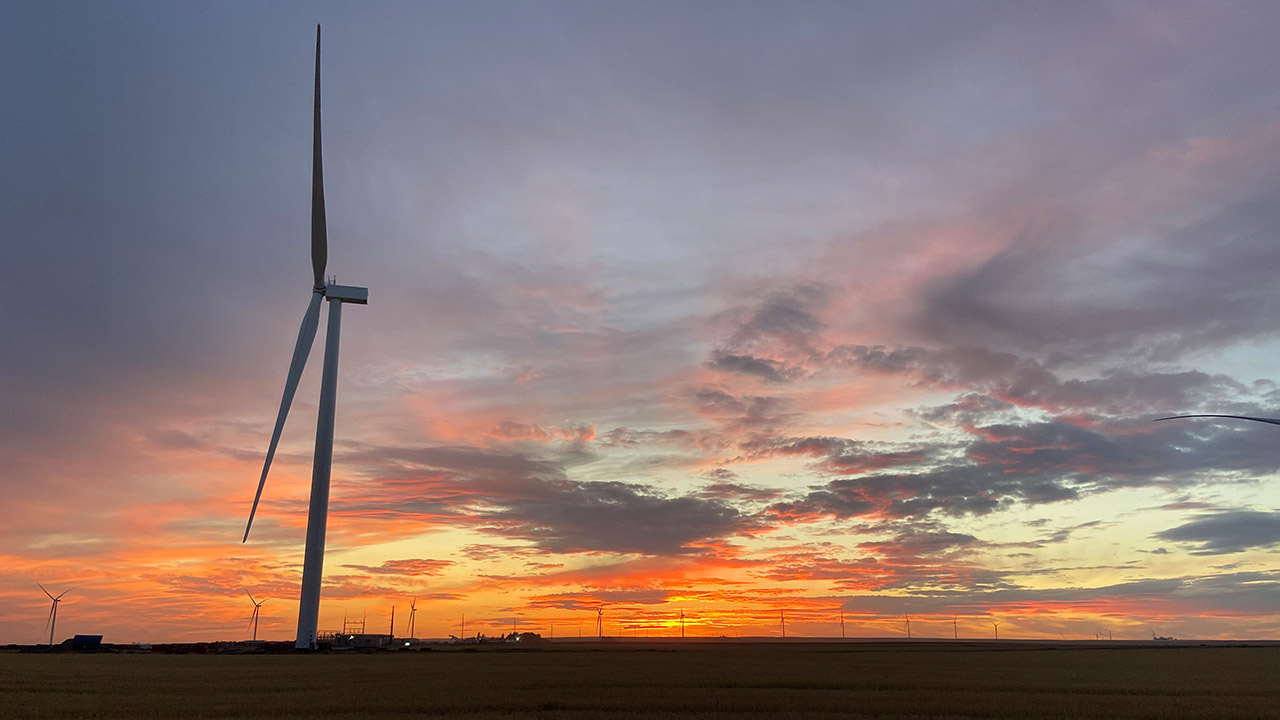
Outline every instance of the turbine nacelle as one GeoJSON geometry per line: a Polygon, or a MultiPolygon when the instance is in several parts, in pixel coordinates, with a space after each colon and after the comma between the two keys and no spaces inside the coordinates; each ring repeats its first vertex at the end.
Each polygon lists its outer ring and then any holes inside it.
{"type": "Polygon", "coordinates": [[[336,300],[347,303],[366,305],[368,302],[368,289],[363,287],[350,286],[327,283],[324,290],[324,296],[331,301],[336,300]]]}

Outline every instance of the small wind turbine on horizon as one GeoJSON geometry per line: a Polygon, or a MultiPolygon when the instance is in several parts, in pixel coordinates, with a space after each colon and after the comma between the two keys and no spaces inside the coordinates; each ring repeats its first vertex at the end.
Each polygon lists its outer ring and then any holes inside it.
{"type": "Polygon", "coordinates": [[[685,614],[683,608],[681,608],[680,613],[680,624],[681,638],[685,638],[685,614]]]}
{"type": "Polygon", "coordinates": [[[45,626],[50,630],[49,641],[49,647],[53,646],[53,640],[56,627],[57,610],[62,597],[75,588],[70,588],[55,596],[53,595],[39,583],[37,583],[41,590],[51,599],[52,603],[50,613],[45,626]]]}
{"type": "Polygon", "coordinates": [[[253,629],[252,641],[256,643],[256,638],[258,627],[261,606],[266,602],[266,598],[262,601],[256,601],[252,595],[246,590],[246,594],[254,605],[254,609],[249,624],[253,629]]]}
{"type": "Polygon", "coordinates": [[[242,542],[247,540],[284,424],[317,331],[322,300],[330,301],[316,438],[295,649],[314,649],[316,645],[333,448],[341,315],[343,303],[367,304],[368,288],[339,285],[326,281],[327,237],[323,182],[321,136],[320,28],[317,25],[313,117],[313,152],[311,250],[314,283],[311,299],[303,319],[291,362],[280,407],[242,542]]]}
{"type": "Polygon", "coordinates": [[[839,613],[839,619],[841,635],[842,639],[846,639],[846,632],[845,619],[843,609],[841,606],[839,613]]]}
{"type": "Polygon", "coordinates": [[[906,634],[908,639],[912,639],[911,628],[911,621],[909,615],[904,615],[905,625],[906,634]]]}
{"type": "Polygon", "coordinates": [[[999,639],[998,630],[1000,623],[992,619],[991,623],[994,629],[994,636],[997,641],[999,639]]]}
{"type": "Polygon", "coordinates": [[[408,635],[410,639],[415,638],[415,628],[416,602],[417,598],[414,598],[410,604],[410,612],[408,620],[408,635]]]}
{"type": "Polygon", "coordinates": [[[597,631],[598,639],[603,640],[603,607],[601,606],[597,608],[597,631]]]}

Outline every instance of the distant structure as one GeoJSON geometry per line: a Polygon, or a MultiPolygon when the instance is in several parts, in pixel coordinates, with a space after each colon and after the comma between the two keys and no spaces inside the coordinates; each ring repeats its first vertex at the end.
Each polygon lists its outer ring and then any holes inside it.
{"type": "Polygon", "coordinates": [[[261,606],[266,602],[266,598],[262,601],[256,601],[252,595],[246,589],[245,591],[254,606],[251,618],[249,624],[252,628],[252,641],[256,643],[256,638],[258,627],[261,606]]]}
{"type": "Polygon", "coordinates": [[[958,640],[958,616],[953,616],[953,639],[958,640]]]}
{"type": "Polygon", "coordinates": [[[911,627],[911,621],[909,615],[904,615],[905,629],[908,640],[912,638],[911,627]]]}
{"type": "Polygon", "coordinates": [[[842,640],[846,638],[845,616],[844,618],[843,606],[841,607],[839,613],[839,621],[841,636],[842,640]]]}
{"type": "Polygon", "coordinates": [[[415,638],[416,597],[410,604],[410,611],[408,623],[408,633],[410,640],[415,638]]]}
{"type": "Polygon", "coordinates": [[[368,288],[339,285],[326,281],[327,237],[323,182],[321,135],[320,29],[317,25],[313,119],[313,150],[311,248],[314,283],[311,299],[301,324],[274,429],[242,542],[247,540],[284,424],[317,331],[322,300],[329,300],[328,326],[325,347],[301,590],[295,649],[315,649],[317,645],[317,628],[323,565],[334,435],[341,312],[344,303],[367,304],[368,288]]]}
{"type": "Polygon", "coordinates": [[[785,610],[780,609],[780,619],[781,637],[786,639],[786,625],[785,610]]]}
{"type": "Polygon", "coordinates": [[[50,613],[46,625],[49,629],[50,633],[48,646],[53,647],[53,640],[56,627],[57,612],[58,606],[63,596],[70,592],[74,588],[70,588],[55,596],[53,595],[39,583],[37,583],[41,590],[51,599],[52,603],[50,613]]]}
{"type": "Polygon", "coordinates": [[[680,613],[680,626],[681,638],[685,638],[685,614],[683,608],[681,608],[680,613]]]}
{"type": "Polygon", "coordinates": [[[71,643],[71,649],[75,652],[97,652],[101,650],[102,639],[103,635],[90,635],[78,634],[73,636],[71,643]]]}
{"type": "Polygon", "coordinates": [[[994,629],[994,635],[996,640],[999,640],[998,629],[1000,623],[992,619],[991,623],[994,629]]]}
{"type": "Polygon", "coordinates": [[[603,607],[601,606],[597,608],[597,631],[598,639],[603,640],[603,607]]]}

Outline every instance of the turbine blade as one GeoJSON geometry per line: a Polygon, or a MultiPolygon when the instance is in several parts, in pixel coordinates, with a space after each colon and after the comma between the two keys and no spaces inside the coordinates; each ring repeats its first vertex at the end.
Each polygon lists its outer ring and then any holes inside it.
{"type": "Polygon", "coordinates": [[[274,456],[284,424],[317,331],[322,294],[314,291],[303,319],[288,374],[281,404],[272,436],[242,542],[247,540],[270,466],[274,456]]]}
{"type": "Polygon", "coordinates": [[[55,598],[53,599],[58,600],[59,600],[65,595],[75,589],[74,587],[66,590],[61,593],[55,598]]]}
{"type": "Polygon", "coordinates": [[[256,601],[250,593],[246,589],[245,591],[247,596],[248,596],[255,605],[257,605],[256,601]]]}
{"type": "Polygon", "coordinates": [[[1236,419],[1271,424],[1280,425],[1280,419],[1274,419],[1245,416],[1213,414],[1195,414],[1191,415],[1183,415],[1159,418],[1154,421],[1160,421],[1176,419],[1197,418],[1219,418],[1236,419]]]}
{"type": "Polygon", "coordinates": [[[49,593],[49,591],[43,587],[43,585],[39,583],[37,583],[40,588],[51,600],[55,599],[53,595],[49,593]]]}
{"type": "Polygon", "coordinates": [[[314,100],[313,123],[313,185],[311,235],[311,249],[315,288],[322,291],[325,287],[324,274],[327,262],[327,236],[323,182],[321,138],[321,99],[320,76],[320,26],[317,24],[314,100]]]}

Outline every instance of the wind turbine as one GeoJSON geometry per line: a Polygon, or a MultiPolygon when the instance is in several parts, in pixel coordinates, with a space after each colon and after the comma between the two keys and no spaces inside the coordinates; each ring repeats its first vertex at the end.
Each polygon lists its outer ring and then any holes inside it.
{"type": "Polygon", "coordinates": [[[329,310],[306,537],[303,573],[295,649],[315,649],[316,642],[333,448],[341,316],[343,303],[367,304],[368,288],[338,285],[326,281],[327,237],[323,183],[321,138],[320,29],[317,25],[313,119],[313,152],[311,250],[314,281],[311,299],[303,319],[291,362],[279,411],[243,539],[247,540],[284,424],[317,331],[322,300],[329,300],[329,310]]]}
{"type": "Polygon", "coordinates": [[[785,639],[786,637],[786,629],[785,610],[780,608],[780,619],[781,637],[785,639]]]}
{"type": "Polygon", "coordinates": [[[907,638],[910,639],[912,638],[911,631],[910,619],[909,615],[904,615],[905,626],[907,638]]]}
{"type": "Polygon", "coordinates": [[[958,639],[958,616],[953,616],[953,639],[958,639]]]}
{"type": "Polygon", "coordinates": [[[683,608],[681,608],[680,613],[680,620],[681,638],[685,638],[685,614],[683,608]]]}
{"type": "Polygon", "coordinates": [[[843,609],[841,606],[840,611],[840,627],[842,640],[846,638],[846,634],[845,619],[843,609]]]}
{"type": "Polygon", "coordinates": [[[601,606],[597,608],[597,629],[598,639],[603,640],[603,607],[601,606]]]}
{"type": "Polygon", "coordinates": [[[256,601],[250,593],[246,589],[246,594],[254,605],[254,609],[249,624],[253,630],[252,641],[256,642],[256,636],[257,632],[261,606],[266,602],[266,598],[262,601],[256,601]]]}
{"type": "Polygon", "coordinates": [[[74,588],[69,589],[64,591],[55,597],[39,583],[37,583],[43,592],[51,599],[52,603],[50,614],[46,624],[50,631],[49,642],[49,646],[53,647],[53,640],[56,627],[56,618],[58,606],[62,597],[74,588]]]}
{"type": "Polygon", "coordinates": [[[414,639],[415,626],[416,604],[416,597],[410,604],[410,612],[408,622],[408,635],[410,639],[414,639]]]}
{"type": "Polygon", "coordinates": [[[1280,425],[1280,419],[1275,419],[1246,416],[1217,414],[1191,414],[1166,417],[1156,419],[1157,422],[1161,421],[1178,419],[1199,418],[1215,418],[1236,419],[1264,423],[1276,425],[1280,425]]]}
{"type": "Polygon", "coordinates": [[[1000,623],[992,619],[991,623],[993,626],[995,639],[999,640],[998,629],[1000,623]]]}

